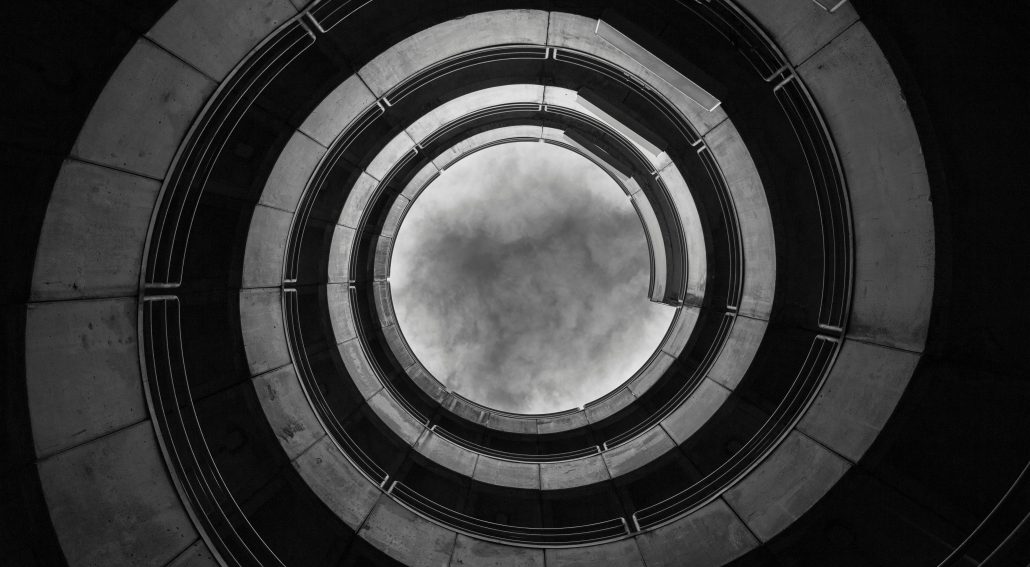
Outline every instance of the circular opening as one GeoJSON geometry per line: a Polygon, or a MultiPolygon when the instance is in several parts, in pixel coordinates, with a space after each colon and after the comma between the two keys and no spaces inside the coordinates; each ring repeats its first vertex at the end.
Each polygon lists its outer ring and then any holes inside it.
{"type": "Polygon", "coordinates": [[[676,310],[648,300],[650,261],[645,235],[639,217],[619,185],[594,163],[572,151],[545,143],[517,142],[485,148],[453,165],[427,187],[412,205],[400,227],[391,262],[391,288],[398,324],[414,353],[431,373],[450,389],[482,405],[509,412],[546,413],[578,407],[609,392],[636,372],[661,344],[676,310]]]}

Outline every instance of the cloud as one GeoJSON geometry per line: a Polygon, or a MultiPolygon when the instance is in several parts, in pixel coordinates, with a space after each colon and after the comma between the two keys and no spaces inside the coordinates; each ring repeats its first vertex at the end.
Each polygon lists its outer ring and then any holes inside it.
{"type": "Polygon", "coordinates": [[[603,395],[631,376],[659,346],[675,310],[648,300],[649,260],[643,229],[627,197],[603,171],[574,152],[542,143],[515,143],[484,149],[453,166],[420,195],[399,230],[391,268],[391,288],[400,327],[415,354],[430,372],[450,388],[479,403],[502,410],[535,413],[557,411],[579,406],[603,395]]]}

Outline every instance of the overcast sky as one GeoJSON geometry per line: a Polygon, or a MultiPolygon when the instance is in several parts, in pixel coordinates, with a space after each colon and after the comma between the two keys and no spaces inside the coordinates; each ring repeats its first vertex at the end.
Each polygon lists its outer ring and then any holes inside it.
{"type": "Polygon", "coordinates": [[[418,358],[445,385],[474,401],[501,410],[534,413],[558,411],[580,406],[606,393],[632,375],[658,347],[675,309],[648,301],[649,261],[644,232],[629,200],[614,181],[592,163],[571,151],[543,143],[512,143],[485,149],[451,167],[419,196],[403,222],[397,238],[391,268],[391,287],[400,328],[418,358]]]}

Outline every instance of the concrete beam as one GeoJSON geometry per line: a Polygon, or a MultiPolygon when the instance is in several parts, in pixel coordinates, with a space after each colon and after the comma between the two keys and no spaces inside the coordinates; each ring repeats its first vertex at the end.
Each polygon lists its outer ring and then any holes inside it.
{"type": "Polygon", "coordinates": [[[478,458],[472,478],[480,482],[509,487],[536,490],[540,490],[540,469],[539,464],[508,461],[480,454],[478,458]]]}
{"type": "Polygon", "coordinates": [[[686,400],[661,422],[661,426],[677,444],[682,444],[697,432],[715,413],[727,400],[731,392],[721,385],[706,378],[701,383],[691,396],[686,400]]]}
{"type": "Polygon", "coordinates": [[[73,147],[71,155],[82,160],[106,165],[158,179],[163,178],[178,148],[194,118],[215,87],[214,82],[166,51],[145,39],[140,39],[121,62],[97,99],[73,147]]]}
{"type": "Polygon", "coordinates": [[[474,539],[459,533],[457,537],[455,546],[449,567],[544,567],[544,550],[540,549],[500,545],[486,541],[474,539]]]}
{"type": "Polygon", "coordinates": [[[284,328],[280,289],[246,289],[240,291],[240,313],[243,342],[251,375],[255,376],[285,365],[291,361],[284,328]]]}
{"type": "Polygon", "coordinates": [[[858,21],[798,68],[824,115],[839,153],[849,189],[855,237],[855,272],[852,310],[847,335],[868,342],[921,352],[926,339],[934,286],[934,232],[929,183],[917,133],[901,89],[884,55],[864,25],[858,21]]]}
{"type": "Polygon", "coordinates": [[[352,381],[362,395],[363,399],[368,400],[384,387],[369,364],[359,340],[355,338],[338,344],[338,350],[352,381]]]}
{"type": "Polygon", "coordinates": [[[567,461],[540,463],[541,490],[557,490],[591,485],[607,481],[610,477],[602,456],[598,455],[567,461]]]}
{"type": "Polygon", "coordinates": [[[243,288],[276,287],[281,286],[283,279],[283,267],[288,237],[293,214],[279,209],[257,204],[254,209],[245,246],[242,282],[243,288]]]}
{"type": "Polygon", "coordinates": [[[851,467],[848,462],[807,437],[795,431],[788,436],[765,461],[724,494],[724,499],[762,541],[767,541],[779,533],[809,510],[843,475],[851,467]]]}
{"type": "Polygon", "coordinates": [[[283,23],[297,13],[296,8],[287,0],[178,0],[147,33],[147,37],[214,79],[221,82],[236,65],[263,39],[283,23]]]}
{"type": "Polygon", "coordinates": [[[680,356],[693,333],[698,319],[700,315],[700,308],[692,306],[685,306],[679,308],[676,316],[666,336],[661,348],[663,352],[671,356],[676,357],[680,356]]]}
{"type": "Polygon", "coordinates": [[[768,319],[771,312],[775,291],[776,267],[776,253],[774,232],[768,203],[763,185],[753,160],[737,129],[729,119],[705,134],[705,140],[726,181],[736,212],[743,242],[742,249],[744,264],[742,295],[737,313],[760,319],[768,319]]]}
{"type": "Polygon", "coordinates": [[[749,369],[766,332],[768,322],[738,315],[734,320],[728,336],[722,350],[709,370],[708,378],[720,384],[729,390],[734,390],[749,369]]]}
{"type": "Polygon", "coordinates": [[[293,460],[326,434],[308,401],[293,365],[288,366],[254,377],[253,385],[267,421],[289,459],[293,460]]]}
{"type": "Polygon", "coordinates": [[[854,8],[850,2],[843,2],[838,9],[831,13],[810,0],[796,0],[778,5],[760,0],[739,0],[738,4],[756,20],[782,50],[792,64],[798,65],[859,19],[854,8]]]}
{"type": "Polygon", "coordinates": [[[165,567],[219,567],[220,564],[211,552],[204,540],[199,539],[180,554],[170,563],[165,567]]]}
{"type": "Polygon", "coordinates": [[[638,547],[636,539],[631,538],[609,543],[584,547],[564,548],[549,548],[545,550],[546,566],[551,567],[594,567],[601,565],[632,567],[644,567],[644,562],[640,551],[638,547]]]}
{"type": "MultiPolygon", "coordinates": [[[[627,49],[632,42],[617,46],[597,33],[599,26],[598,20],[561,12],[551,12],[546,43],[550,46],[579,51],[593,55],[625,69],[638,77],[661,94],[680,110],[699,133],[703,134],[726,118],[725,112],[719,107],[712,111],[708,111],[679,88],[674,85],[680,80],[667,72],[667,66],[645,66],[649,61],[642,61],[642,49],[636,54],[640,59],[627,52],[633,49],[627,49]]],[[[615,38],[609,34],[609,39],[615,38]]]]}
{"type": "Polygon", "coordinates": [[[322,100],[318,106],[312,111],[298,129],[325,147],[330,147],[335,139],[344,131],[351,122],[376,103],[376,98],[355,73],[349,77],[322,100]]]}
{"type": "Polygon", "coordinates": [[[687,296],[683,299],[686,304],[700,305],[704,296],[707,280],[707,254],[704,234],[696,204],[682,175],[677,167],[667,167],[659,173],[659,178],[664,184],[675,206],[682,224],[686,249],[687,271],[687,296]]]}
{"type": "Polygon", "coordinates": [[[324,436],[306,451],[295,459],[292,464],[307,484],[323,503],[338,517],[352,529],[357,530],[377,502],[381,493],[379,488],[360,473],[343,454],[330,437],[324,436]]]}
{"type": "Polygon", "coordinates": [[[157,181],[100,166],[69,160],[62,165],[50,199],[40,235],[32,280],[31,299],[35,301],[89,297],[135,296],[139,283],[139,273],[148,226],[160,185],[157,181]]]}
{"type": "Polygon", "coordinates": [[[135,299],[118,299],[30,304],[27,308],[25,338],[25,375],[33,437],[37,456],[49,455],[120,429],[148,417],[143,395],[136,327],[137,307],[135,299]]]}
{"type": "Polygon", "coordinates": [[[636,399],[632,392],[629,388],[622,387],[599,403],[588,405],[585,409],[586,417],[589,423],[597,423],[613,415],[619,411],[627,407],[636,399]]]}
{"type": "Polygon", "coordinates": [[[350,271],[351,249],[356,231],[352,228],[340,225],[335,225],[331,245],[331,251],[329,256],[328,279],[329,283],[347,283],[350,279],[350,271]]]}
{"type": "Polygon", "coordinates": [[[409,445],[414,445],[425,430],[424,424],[414,418],[408,410],[398,402],[388,390],[382,389],[366,401],[375,413],[398,437],[409,445]]]}
{"type": "Polygon", "coordinates": [[[376,57],[357,72],[377,96],[381,96],[412,75],[445,59],[461,53],[483,47],[508,44],[528,44],[543,45],[546,39],[548,22],[547,12],[531,10],[503,10],[468,15],[462,18],[447,21],[411,35],[376,57]]]}
{"type": "Polygon", "coordinates": [[[893,412],[919,361],[919,354],[849,340],[845,340],[835,363],[819,393],[796,428],[853,462],[857,462],[871,445],[893,412]]]}
{"type": "Polygon", "coordinates": [[[383,496],[379,501],[360,530],[359,535],[378,549],[405,565],[415,567],[436,567],[448,564],[455,547],[456,533],[423,519],[388,497],[383,496]]]}
{"type": "Polygon", "coordinates": [[[416,451],[436,463],[466,477],[472,477],[476,464],[478,454],[453,443],[431,431],[421,437],[415,447],[416,451]]]}
{"type": "Polygon", "coordinates": [[[676,444],[670,436],[661,427],[655,426],[629,441],[602,453],[606,465],[612,478],[629,473],[648,464],[676,448],[676,444]]]}
{"type": "Polygon", "coordinates": [[[357,336],[353,315],[351,310],[350,287],[346,284],[331,284],[326,284],[326,290],[328,309],[336,344],[350,340],[357,336]]]}
{"type": "Polygon", "coordinates": [[[162,566],[170,562],[189,546],[198,536],[168,477],[151,423],[147,420],[38,462],[40,479],[55,532],[70,566],[121,565],[162,566]]]}
{"type": "Polygon", "coordinates": [[[294,212],[310,177],[326,152],[326,148],[303,133],[294,132],[277,159],[268,177],[259,200],[259,204],[280,209],[285,211],[294,212]]]}
{"type": "Polygon", "coordinates": [[[726,564],[758,546],[758,542],[722,499],[717,499],[702,508],[668,525],[640,534],[636,539],[647,567],[717,566],[726,564]]]}
{"type": "Polygon", "coordinates": [[[674,357],[665,352],[660,352],[629,382],[628,387],[635,396],[639,397],[652,387],[665,373],[675,361],[674,357]]]}

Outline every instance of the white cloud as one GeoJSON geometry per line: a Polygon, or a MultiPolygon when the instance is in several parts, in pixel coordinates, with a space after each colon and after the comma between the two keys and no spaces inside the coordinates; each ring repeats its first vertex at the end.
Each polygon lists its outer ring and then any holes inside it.
{"type": "Polygon", "coordinates": [[[451,388],[480,403],[503,410],[535,413],[575,408],[608,392],[636,371],[660,344],[675,310],[647,300],[649,259],[642,227],[627,197],[605,173],[581,156],[561,148],[537,143],[517,143],[487,148],[453,166],[417,199],[399,231],[391,269],[391,283],[398,320],[407,341],[428,370],[451,388]]]}

